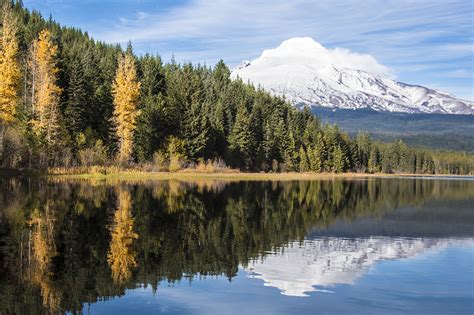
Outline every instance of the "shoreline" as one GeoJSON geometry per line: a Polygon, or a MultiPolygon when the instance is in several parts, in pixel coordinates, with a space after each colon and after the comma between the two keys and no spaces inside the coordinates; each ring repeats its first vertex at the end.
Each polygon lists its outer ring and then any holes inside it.
{"type": "Polygon", "coordinates": [[[446,178],[461,179],[465,178],[469,179],[474,178],[474,175],[436,174],[424,174],[402,173],[397,174],[381,173],[359,173],[355,172],[337,173],[290,172],[276,173],[240,172],[235,170],[219,172],[205,172],[192,170],[188,170],[173,172],[153,172],[128,170],[106,173],[108,174],[87,172],[83,173],[44,173],[32,171],[24,171],[8,169],[0,169],[0,177],[16,177],[18,176],[63,179],[104,180],[182,180],[219,180],[242,181],[284,181],[307,180],[355,179],[372,178],[446,178]]]}
{"type": "Polygon", "coordinates": [[[300,173],[296,172],[278,173],[255,173],[233,172],[221,172],[211,173],[186,171],[182,172],[130,172],[124,171],[120,172],[107,174],[95,174],[91,173],[77,174],[49,174],[41,175],[49,178],[64,179],[85,179],[106,180],[108,179],[115,180],[212,180],[249,181],[284,181],[307,180],[355,179],[376,178],[453,178],[459,179],[468,178],[474,178],[474,175],[425,174],[394,174],[376,173],[372,174],[366,173],[300,173]]]}

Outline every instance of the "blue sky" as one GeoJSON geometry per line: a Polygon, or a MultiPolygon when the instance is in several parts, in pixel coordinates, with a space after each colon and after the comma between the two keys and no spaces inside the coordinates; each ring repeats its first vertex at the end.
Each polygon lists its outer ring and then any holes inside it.
{"type": "Polygon", "coordinates": [[[390,68],[390,73],[403,82],[428,86],[445,91],[465,99],[474,100],[474,1],[442,0],[436,1],[414,0],[291,0],[244,0],[238,1],[222,0],[23,0],[26,8],[39,10],[46,17],[52,14],[53,18],[62,24],[79,27],[89,32],[94,38],[114,43],[125,43],[131,39],[136,53],[159,53],[165,60],[169,60],[173,52],[177,61],[189,61],[213,64],[222,57],[231,67],[246,59],[251,60],[259,56],[264,49],[277,47],[283,40],[297,36],[310,36],[327,48],[345,48],[359,53],[370,54],[380,63],[390,68]]]}

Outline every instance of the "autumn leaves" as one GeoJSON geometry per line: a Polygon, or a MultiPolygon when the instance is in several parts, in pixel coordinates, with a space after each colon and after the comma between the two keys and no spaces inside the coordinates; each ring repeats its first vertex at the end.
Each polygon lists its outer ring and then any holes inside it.
{"type": "Polygon", "coordinates": [[[9,6],[5,6],[3,9],[3,26],[0,39],[0,119],[3,125],[4,124],[12,123],[14,121],[20,97],[18,92],[21,78],[21,68],[17,58],[19,52],[18,43],[16,39],[16,20],[13,15],[9,6]]]}
{"type": "Polygon", "coordinates": [[[139,114],[138,107],[140,95],[140,83],[138,82],[136,69],[134,59],[130,51],[119,56],[118,65],[114,82],[112,88],[114,99],[114,120],[116,128],[116,133],[119,143],[119,148],[117,156],[119,162],[125,164],[131,161],[133,150],[133,136],[136,126],[137,118],[139,114]]]}
{"type": "Polygon", "coordinates": [[[62,90],[56,83],[59,69],[56,65],[56,57],[58,50],[57,45],[53,43],[51,32],[47,30],[44,30],[39,33],[38,39],[33,42],[30,49],[29,65],[32,85],[31,91],[32,117],[30,122],[34,132],[40,141],[43,141],[48,149],[60,144],[61,119],[59,107],[60,97],[62,90]]]}
{"type": "MultiPolygon", "coordinates": [[[[26,71],[22,71],[22,64],[19,59],[19,44],[17,38],[18,27],[16,19],[11,8],[8,4],[3,7],[2,17],[3,25],[0,35],[0,124],[1,128],[0,145],[0,156],[3,148],[3,136],[6,125],[14,125],[18,118],[18,110],[21,103],[21,94],[25,95],[29,100],[23,104],[28,104],[27,115],[28,125],[34,138],[35,146],[48,154],[44,158],[49,160],[58,154],[52,153],[61,149],[64,134],[60,106],[62,90],[58,84],[60,70],[57,66],[58,54],[58,46],[53,39],[51,31],[47,29],[42,30],[39,34],[38,38],[31,43],[26,63],[26,71]],[[22,88],[22,78],[28,83],[22,88]]],[[[137,122],[140,91],[140,84],[138,80],[134,57],[130,50],[119,56],[115,79],[112,86],[114,110],[113,119],[118,145],[117,161],[123,164],[129,163],[132,158],[134,132],[137,122]]]]}

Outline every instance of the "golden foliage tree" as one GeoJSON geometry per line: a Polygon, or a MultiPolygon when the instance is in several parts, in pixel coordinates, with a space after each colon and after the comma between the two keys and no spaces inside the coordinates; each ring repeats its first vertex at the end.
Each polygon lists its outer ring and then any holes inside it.
{"type": "Polygon", "coordinates": [[[137,78],[137,74],[134,59],[130,52],[119,57],[115,79],[113,83],[114,107],[114,118],[116,126],[116,132],[119,142],[119,146],[118,159],[123,163],[129,162],[132,156],[133,144],[133,137],[136,127],[136,123],[139,112],[137,108],[140,94],[140,83],[137,78]]]}
{"type": "Polygon", "coordinates": [[[39,38],[33,42],[31,49],[30,63],[32,94],[32,110],[33,114],[32,125],[36,135],[46,142],[47,147],[55,144],[59,141],[60,125],[61,120],[59,108],[61,89],[57,84],[57,77],[59,69],[56,65],[56,56],[59,48],[53,43],[51,32],[47,30],[42,30],[39,35],[39,38]]]}
{"type": "Polygon", "coordinates": [[[131,193],[125,188],[119,187],[117,191],[118,203],[118,208],[115,213],[112,229],[112,238],[108,256],[108,262],[111,269],[113,281],[120,284],[130,280],[132,269],[137,266],[136,257],[136,252],[132,250],[133,241],[139,237],[134,231],[134,220],[131,214],[131,193]]]}
{"type": "Polygon", "coordinates": [[[16,20],[12,12],[9,2],[8,2],[3,6],[2,19],[2,29],[0,39],[0,129],[0,156],[3,151],[3,146],[4,126],[15,121],[16,112],[19,102],[19,95],[21,75],[20,64],[18,60],[18,53],[19,51],[17,37],[16,39],[17,25],[16,20]]]}
{"type": "Polygon", "coordinates": [[[18,60],[18,43],[16,37],[17,28],[16,21],[9,5],[5,5],[3,9],[3,22],[2,35],[0,38],[0,119],[5,123],[9,123],[14,121],[17,108],[19,101],[19,94],[21,75],[20,64],[18,60]]]}

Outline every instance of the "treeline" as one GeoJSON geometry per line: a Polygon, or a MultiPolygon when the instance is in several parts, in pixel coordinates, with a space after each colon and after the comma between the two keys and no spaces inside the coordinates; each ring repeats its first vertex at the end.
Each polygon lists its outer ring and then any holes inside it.
{"type": "Polygon", "coordinates": [[[39,13],[26,10],[19,1],[13,2],[2,0],[3,7],[0,52],[0,117],[1,121],[0,160],[2,166],[12,168],[37,168],[106,165],[114,164],[123,167],[149,166],[148,169],[174,171],[184,167],[211,164],[219,166],[226,165],[246,171],[383,172],[470,174],[474,169],[473,155],[410,148],[400,141],[389,144],[375,143],[365,133],[353,138],[332,125],[323,125],[309,110],[297,111],[286,101],[240,80],[232,80],[227,66],[221,61],[214,66],[170,63],[164,64],[158,55],[135,56],[130,43],[124,52],[119,46],[95,41],[80,30],[61,26],[51,19],[45,21],[39,13]]]}

